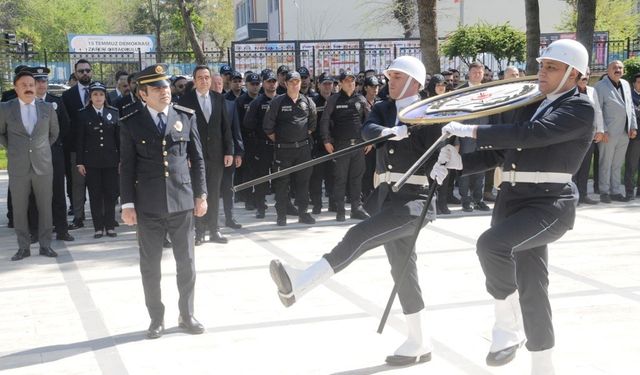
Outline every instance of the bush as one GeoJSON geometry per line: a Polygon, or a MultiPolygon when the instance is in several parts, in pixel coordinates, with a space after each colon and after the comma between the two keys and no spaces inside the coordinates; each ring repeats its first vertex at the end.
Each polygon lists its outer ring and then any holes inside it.
{"type": "Polygon", "coordinates": [[[632,58],[628,59],[623,62],[625,75],[624,78],[631,83],[633,82],[633,78],[635,75],[640,73],[640,56],[637,56],[632,58]]]}

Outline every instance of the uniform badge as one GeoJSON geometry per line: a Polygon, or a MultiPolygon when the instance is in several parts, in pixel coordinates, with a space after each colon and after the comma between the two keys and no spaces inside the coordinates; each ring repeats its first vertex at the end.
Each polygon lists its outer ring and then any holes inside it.
{"type": "Polygon", "coordinates": [[[158,74],[163,74],[164,72],[163,67],[159,65],[157,67],[156,65],[155,72],[158,74]]]}
{"type": "Polygon", "coordinates": [[[358,112],[361,108],[361,104],[360,102],[356,102],[355,105],[356,110],[358,110],[358,112]]]}
{"type": "Polygon", "coordinates": [[[300,105],[300,107],[301,109],[306,111],[307,109],[307,104],[305,102],[301,102],[300,105]]]}
{"type": "Polygon", "coordinates": [[[58,109],[58,106],[56,102],[53,102],[51,103],[55,111],[56,110],[58,109]]]}
{"type": "Polygon", "coordinates": [[[174,127],[179,133],[183,128],[183,125],[181,121],[179,121],[179,120],[175,122],[174,127]]]}
{"type": "Polygon", "coordinates": [[[110,112],[109,115],[108,113],[106,117],[109,122],[112,118],[112,114],[110,112]]]}

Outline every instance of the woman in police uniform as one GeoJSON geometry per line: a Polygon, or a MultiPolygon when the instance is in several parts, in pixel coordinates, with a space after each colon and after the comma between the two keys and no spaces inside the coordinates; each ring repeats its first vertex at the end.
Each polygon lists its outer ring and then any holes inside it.
{"type": "Polygon", "coordinates": [[[106,93],[106,88],[101,82],[93,82],[90,87],[90,104],[78,112],[77,147],[77,166],[79,173],[85,176],[89,194],[91,213],[95,231],[94,238],[101,238],[105,233],[110,237],[115,237],[115,206],[118,193],[119,136],[118,116],[118,109],[105,105],[106,93]]]}

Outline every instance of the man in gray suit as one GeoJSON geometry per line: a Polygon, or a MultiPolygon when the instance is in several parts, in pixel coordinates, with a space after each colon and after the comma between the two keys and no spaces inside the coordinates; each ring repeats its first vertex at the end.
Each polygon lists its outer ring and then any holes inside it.
{"type": "Polygon", "coordinates": [[[57,254],[50,246],[52,235],[52,197],[53,169],[51,147],[58,137],[59,127],[56,112],[51,104],[35,100],[35,79],[30,71],[20,71],[14,79],[14,85],[18,97],[0,105],[0,144],[7,149],[9,184],[13,199],[14,225],[18,239],[19,251],[10,259],[16,261],[30,256],[30,237],[27,214],[29,202],[29,194],[33,190],[39,215],[38,219],[40,255],[56,258],[57,254]]]}
{"type": "Polygon", "coordinates": [[[637,133],[636,117],[629,83],[623,79],[624,69],[622,62],[616,60],[609,64],[606,77],[596,84],[595,88],[602,111],[604,123],[604,132],[602,142],[598,143],[599,151],[599,182],[600,200],[604,203],[609,203],[613,200],[618,201],[627,201],[623,195],[624,187],[621,183],[621,169],[625,159],[625,155],[629,140],[635,138],[637,133]]]}

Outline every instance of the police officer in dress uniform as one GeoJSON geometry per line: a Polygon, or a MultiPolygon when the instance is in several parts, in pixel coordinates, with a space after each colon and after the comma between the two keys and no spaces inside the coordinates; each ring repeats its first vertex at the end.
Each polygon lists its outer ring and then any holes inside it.
{"type": "Polygon", "coordinates": [[[193,110],[177,105],[170,105],[171,97],[168,78],[162,65],[157,64],[144,69],[136,78],[140,95],[146,104],[143,108],[120,120],[121,170],[120,188],[122,203],[122,220],[129,225],[137,225],[140,256],[140,266],[146,304],[151,320],[147,333],[147,338],[159,338],[164,332],[164,306],[161,301],[160,281],[163,240],[167,231],[173,244],[173,252],[177,265],[177,281],[179,293],[179,327],[191,334],[201,334],[205,328],[193,317],[193,306],[195,278],[194,253],[194,215],[201,218],[207,211],[207,195],[204,165],[199,134],[193,110]]]}
{"type": "MultiPolygon", "coordinates": [[[[327,100],[323,114],[319,124],[319,130],[325,150],[330,153],[349,147],[362,142],[361,132],[363,123],[369,112],[366,100],[362,95],[355,93],[355,74],[350,71],[345,71],[340,74],[341,89],[339,93],[332,96],[327,100]]],[[[333,192],[336,205],[336,220],[340,222],[345,221],[345,192],[348,183],[349,187],[351,209],[350,218],[362,220],[370,217],[362,207],[361,197],[362,187],[362,177],[365,171],[365,151],[371,151],[371,145],[366,148],[341,157],[334,160],[334,183],[333,192]]]]}
{"type": "MultiPolygon", "coordinates": [[[[275,73],[268,71],[263,76],[263,85],[262,89],[263,93],[257,96],[249,105],[242,124],[243,133],[247,135],[245,141],[247,166],[252,180],[253,179],[269,174],[273,161],[274,150],[273,146],[273,142],[265,133],[263,128],[264,118],[267,111],[272,100],[276,95],[277,79],[275,73]]],[[[269,189],[267,182],[256,185],[254,189],[254,201],[256,208],[256,218],[260,219],[264,218],[267,207],[265,199],[269,189]]]]}
{"type": "MultiPolygon", "coordinates": [[[[287,73],[286,79],[287,93],[272,100],[266,113],[263,125],[264,132],[274,144],[275,152],[274,165],[277,170],[283,169],[311,160],[311,150],[309,136],[316,128],[317,115],[315,105],[310,99],[300,93],[301,78],[298,72],[293,71],[287,73]]],[[[314,224],[315,220],[307,211],[309,200],[309,179],[312,171],[308,168],[294,173],[296,194],[295,203],[298,209],[299,223],[314,224]]],[[[277,225],[286,226],[286,218],[288,198],[289,175],[273,180],[276,197],[277,225]]]]}
{"type": "Polygon", "coordinates": [[[593,107],[588,97],[576,90],[576,84],[581,75],[586,73],[588,62],[588,52],[578,41],[563,39],[552,43],[539,58],[539,89],[547,98],[536,108],[531,106],[522,112],[522,122],[494,125],[465,125],[453,122],[443,127],[442,131],[460,137],[474,137],[480,150],[462,156],[462,161],[453,147],[438,160],[446,165],[438,164],[431,173],[436,175],[446,173],[446,168],[454,169],[462,167],[462,174],[478,172],[498,166],[503,166],[503,178],[493,212],[491,228],[482,234],[477,241],[477,253],[486,278],[487,291],[495,298],[495,320],[490,351],[486,360],[489,366],[501,366],[511,361],[526,337],[526,347],[532,354],[532,375],[554,375],[551,353],[555,341],[548,292],[548,244],[559,239],[573,226],[578,195],[572,176],[579,168],[595,134],[593,107]]]}
{"type": "MultiPolygon", "coordinates": [[[[313,214],[320,214],[322,208],[323,180],[326,193],[329,197],[329,206],[328,211],[332,212],[336,212],[336,205],[333,199],[334,176],[333,173],[334,163],[321,163],[314,166],[310,180],[310,184],[309,188],[313,214]]],[[[326,103],[333,91],[334,78],[327,73],[323,73],[318,77],[319,87],[319,93],[312,98],[316,106],[317,116],[318,120],[322,118],[326,103]]],[[[312,157],[315,158],[326,155],[327,151],[324,146],[319,130],[317,128],[313,135],[312,157]]]]}
{"type": "Polygon", "coordinates": [[[116,237],[115,226],[115,207],[118,194],[118,167],[120,159],[119,148],[119,128],[118,124],[119,116],[117,109],[106,104],[106,88],[101,82],[93,82],[89,87],[91,103],[77,113],[76,163],[79,173],[85,177],[89,194],[89,200],[94,229],[94,239],[102,238],[105,234],[110,237],[116,237]]]}
{"type": "MultiPolygon", "coordinates": [[[[429,337],[422,325],[424,305],[418,280],[415,251],[412,247],[412,237],[422,209],[426,203],[423,196],[428,178],[424,175],[413,175],[398,193],[392,192],[390,187],[440,136],[440,126],[427,126],[416,128],[409,137],[407,126],[400,123],[397,115],[400,110],[419,100],[418,91],[422,88],[426,71],[420,60],[410,56],[401,56],[392,62],[384,74],[390,79],[390,97],[395,99],[382,101],[375,105],[363,126],[362,135],[366,140],[395,133],[395,137],[377,147],[377,171],[379,184],[367,203],[367,209],[373,216],[350,228],[343,239],[328,253],[305,270],[295,270],[277,260],[273,260],[270,265],[271,276],[277,286],[280,299],[285,306],[290,306],[313,288],[327,280],[335,273],[341,271],[365,252],[383,245],[389,259],[394,280],[397,285],[408,257],[407,272],[398,289],[398,296],[407,322],[408,338],[386,361],[389,365],[406,365],[430,360],[432,348],[429,337]]],[[[435,209],[431,208],[429,218],[434,219],[435,209]]],[[[430,160],[424,170],[434,163],[430,160]]]]}

